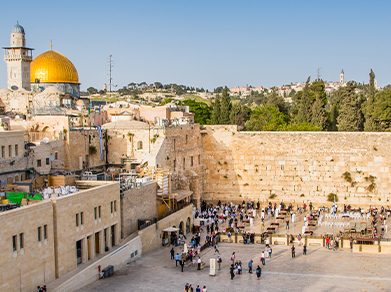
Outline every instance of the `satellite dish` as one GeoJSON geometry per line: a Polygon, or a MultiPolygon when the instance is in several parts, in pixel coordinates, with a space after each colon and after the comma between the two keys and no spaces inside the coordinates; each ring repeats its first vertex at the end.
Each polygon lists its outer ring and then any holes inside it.
{"type": "Polygon", "coordinates": [[[18,90],[18,86],[14,85],[12,87],[11,85],[11,90],[15,90],[14,91],[18,90]]]}
{"type": "Polygon", "coordinates": [[[52,162],[56,159],[52,156],[50,156],[49,160],[50,158],[50,162],[51,160],[52,162]]]}
{"type": "Polygon", "coordinates": [[[43,140],[43,143],[47,144],[47,142],[48,144],[50,140],[49,139],[49,138],[45,137],[43,140]]]}

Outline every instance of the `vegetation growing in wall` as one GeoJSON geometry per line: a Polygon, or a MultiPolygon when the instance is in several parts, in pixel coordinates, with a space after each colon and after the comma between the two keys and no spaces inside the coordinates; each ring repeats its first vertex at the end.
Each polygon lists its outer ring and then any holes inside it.
{"type": "Polygon", "coordinates": [[[129,133],[128,131],[127,136],[134,136],[134,134],[130,132],[129,133]]]}
{"type": "Polygon", "coordinates": [[[369,182],[370,183],[366,188],[367,191],[372,192],[375,190],[376,186],[376,182],[375,181],[376,179],[377,178],[371,175],[369,177],[365,177],[366,182],[369,182]]]}
{"type": "Polygon", "coordinates": [[[154,137],[150,139],[151,143],[153,143],[153,145],[156,141],[156,138],[154,137]]]}
{"type": "Polygon", "coordinates": [[[300,197],[305,197],[305,195],[303,194],[301,194],[300,197]]]}
{"type": "Polygon", "coordinates": [[[227,179],[228,178],[227,175],[224,175],[224,178],[227,179]]]}
{"type": "Polygon", "coordinates": [[[345,172],[344,172],[342,176],[345,180],[346,182],[350,183],[353,188],[355,186],[357,182],[353,181],[352,176],[351,178],[351,173],[347,171],[345,172]]]}
{"type": "Polygon", "coordinates": [[[327,201],[332,202],[334,202],[334,196],[335,198],[335,202],[338,202],[338,195],[334,194],[335,193],[330,193],[328,196],[327,201]]]}
{"type": "Polygon", "coordinates": [[[269,199],[273,199],[277,197],[277,195],[275,194],[271,194],[269,197],[269,199]]]}
{"type": "Polygon", "coordinates": [[[236,175],[240,178],[243,177],[239,174],[236,175]]]}
{"type": "Polygon", "coordinates": [[[242,186],[248,186],[250,184],[246,183],[242,186]]]}
{"type": "Polygon", "coordinates": [[[89,154],[92,155],[97,153],[97,150],[95,146],[91,145],[89,147],[89,154]]]}
{"type": "Polygon", "coordinates": [[[67,133],[67,129],[63,129],[63,133],[66,134],[67,133]]]}

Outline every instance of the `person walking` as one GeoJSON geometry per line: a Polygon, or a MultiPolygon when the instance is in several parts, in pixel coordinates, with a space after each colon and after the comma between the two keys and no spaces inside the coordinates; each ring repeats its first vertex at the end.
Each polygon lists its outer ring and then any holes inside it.
{"type": "Polygon", "coordinates": [[[214,255],[217,251],[218,254],[219,252],[218,244],[216,242],[215,247],[214,255]]]}
{"type": "Polygon", "coordinates": [[[201,265],[202,261],[199,256],[197,263],[198,265],[198,270],[201,270],[201,265]]]}
{"type": "Polygon", "coordinates": [[[176,263],[176,267],[180,259],[180,257],[179,253],[177,253],[174,258],[175,258],[176,263]]]}
{"type": "Polygon", "coordinates": [[[286,229],[290,230],[289,229],[289,219],[287,219],[286,222],[286,229]]]}
{"type": "Polygon", "coordinates": [[[232,281],[235,275],[234,274],[234,264],[231,264],[230,271],[231,279],[232,281]]]}
{"type": "Polygon", "coordinates": [[[292,254],[292,258],[296,257],[295,256],[295,248],[293,244],[291,248],[292,254]]]}
{"type": "Polygon", "coordinates": [[[173,247],[170,251],[171,256],[171,260],[174,260],[174,256],[175,252],[173,247]]]}
{"type": "Polygon", "coordinates": [[[206,286],[203,286],[202,292],[207,292],[207,290],[206,286]]]}
{"type": "Polygon", "coordinates": [[[260,280],[261,274],[261,269],[259,265],[258,264],[256,271],[257,276],[257,280],[260,280]]]}
{"type": "Polygon", "coordinates": [[[252,268],[253,260],[251,259],[248,264],[249,269],[249,273],[252,273],[252,268]]]}
{"type": "Polygon", "coordinates": [[[262,265],[265,265],[265,254],[262,250],[261,259],[262,265]]]}
{"type": "Polygon", "coordinates": [[[306,255],[307,249],[306,243],[303,247],[303,255],[307,256],[306,255]]]}
{"type": "Polygon", "coordinates": [[[233,264],[235,264],[235,253],[234,251],[231,257],[232,263],[233,264]]]}
{"type": "Polygon", "coordinates": [[[201,292],[201,290],[199,286],[200,285],[197,285],[196,292],[201,292]]]}
{"type": "Polygon", "coordinates": [[[271,260],[272,250],[270,246],[269,245],[268,249],[269,257],[271,260]]]}
{"type": "Polygon", "coordinates": [[[221,266],[222,260],[220,256],[217,258],[218,268],[219,271],[221,268],[221,266]]]}
{"type": "Polygon", "coordinates": [[[183,256],[180,261],[181,269],[182,273],[183,271],[183,270],[185,262],[183,256]]]}

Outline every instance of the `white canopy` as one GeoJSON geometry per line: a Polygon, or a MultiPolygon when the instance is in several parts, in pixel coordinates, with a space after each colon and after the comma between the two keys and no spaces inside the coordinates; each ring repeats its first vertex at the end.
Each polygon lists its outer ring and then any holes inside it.
{"type": "Polygon", "coordinates": [[[171,227],[169,227],[164,229],[161,231],[168,232],[175,232],[179,231],[179,228],[171,227]]]}

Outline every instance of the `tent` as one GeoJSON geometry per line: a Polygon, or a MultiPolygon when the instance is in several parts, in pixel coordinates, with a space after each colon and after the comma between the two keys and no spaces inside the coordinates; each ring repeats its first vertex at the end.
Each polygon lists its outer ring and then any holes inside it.
{"type": "Polygon", "coordinates": [[[179,228],[171,227],[169,227],[162,230],[164,232],[175,232],[179,231],[179,228]]]}

